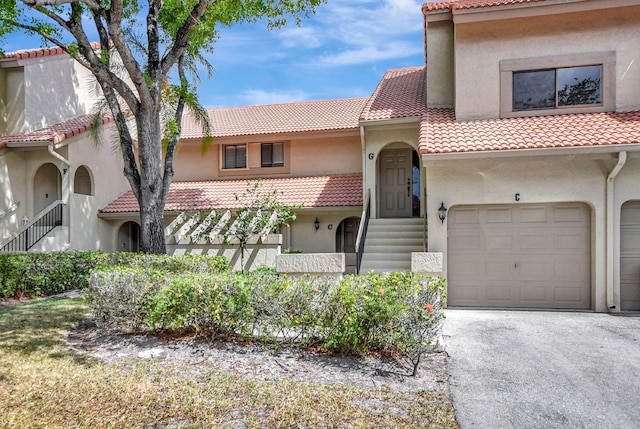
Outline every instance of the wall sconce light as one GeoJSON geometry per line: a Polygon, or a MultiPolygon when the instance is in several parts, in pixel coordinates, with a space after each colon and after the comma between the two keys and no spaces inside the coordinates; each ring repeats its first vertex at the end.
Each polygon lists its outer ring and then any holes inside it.
{"type": "Polygon", "coordinates": [[[27,215],[25,214],[22,219],[23,226],[24,225],[25,225],[29,223],[29,219],[27,215]]]}
{"type": "Polygon", "coordinates": [[[445,218],[446,220],[446,215],[447,209],[444,205],[444,202],[441,202],[441,206],[438,209],[439,214],[438,216],[442,223],[444,223],[445,218]]]}
{"type": "Polygon", "coordinates": [[[328,227],[329,230],[332,230],[333,228],[333,224],[329,224],[328,227]]]}
{"type": "Polygon", "coordinates": [[[314,222],[315,230],[318,231],[320,226],[320,224],[318,218],[316,218],[314,222]]]}
{"type": "Polygon", "coordinates": [[[66,175],[68,170],[67,168],[63,168],[63,175],[66,175]]]}

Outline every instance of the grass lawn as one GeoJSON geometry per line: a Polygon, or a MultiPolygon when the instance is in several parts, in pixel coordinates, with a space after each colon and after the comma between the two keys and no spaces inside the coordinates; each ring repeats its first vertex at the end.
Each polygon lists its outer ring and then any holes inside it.
{"type": "Polygon", "coordinates": [[[153,361],[130,360],[116,365],[104,365],[98,360],[71,352],[64,342],[64,331],[91,315],[83,299],[66,299],[36,302],[0,311],[0,428],[241,428],[303,428],[457,428],[453,409],[447,395],[430,392],[397,392],[386,389],[369,389],[278,380],[249,379],[212,370],[192,376],[188,366],[168,365],[153,361]]]}

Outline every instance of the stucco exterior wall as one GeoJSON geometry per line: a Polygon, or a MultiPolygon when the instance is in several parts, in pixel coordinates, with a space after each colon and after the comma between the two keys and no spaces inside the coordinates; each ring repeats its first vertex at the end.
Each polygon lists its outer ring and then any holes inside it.
{"type": "Polygon", "coordinates": [[[270,136],[266,139],[256,141],[254,136],[246,140],[218,138],[214,138],[214,144],[202,155],[200,141],[182,141],[174,160],[174,180],[209,180],[223,178],[265,177],[272,176],[311,176],[315,175],[356,173],[361,171],[361,146],[359,136],[354,134],[349,136],[303,137],[277,139],[270,136]],[[223,157],[222,147],[226,144],[243,144],[247,143],[247,168],[226,170],[220,168],[223,157]],[[261,167],[261,143],[284,142],[285,165],[281,167],[261,167]]]}
{"type": "Polygon", "coordinates": [[[25,93],[24,118],[25,132],[36,130],[86,114],[91,112],[95,98],[94,79],[88,71],[73,61],[65,54],[35,58],[20,61],[19,63],[24,66],[24,81],[25,93]]]}
{"type": "Polygon", "coordinates": [[[12,67],[10,68],[0,68],[0,135],[16,135],[22,133],[24,129],[25,111],[24,72],[22,67],[12,67]]]}
{"type": "Polygon", "coordinates": [[[427,78],[427,106],[431,107],[454,108],[454,102],[454,29],[452,21],[443,21],[429,22],[427,25],[427,65],[428,69],[427,78]]]}
{"type": "MultiPolygon", "coordinates": [[[[437,209],[442,201],[449,210],[455,206],[497,204],[518,204],[564,202],[583,202],[591,208],[592,292],[592,304],[596,311],[606,311],[606,179],[615,164],[615,159],[604,159],[556,157],[538,157],[534,158],[473,159],[450,161],[427,162],[427,189],[429,252],[443,252],[445,257],[444,276],[447,276],[447,220],[442,224],[438,219],[437,209]],[[519,202],[515,200],[515,194],[519,194],[519,202]]],[[[633,159],[628,162],[616,183],[616,211],[619,225],[620,206],[628,199],[640,199],[640,188],[637,184],[640,179],[640,160],[633,159]]],[[[616,240],[619,249],[619,231],[616,240]]]]}
{"type": "Polygon", "coordinates": [[[345,219],[349,217],[361,217],[361,209],[344,209],[338,208],[334,211],[310,212],[304,211],[299,211],[297,219],[292,224],[288,230],[283,231],[284,239],[283,248],[289,248],[294,251],[300,251],[304,253],[330,253],[336,251],[336,235],[339,224],[345,219]],[[314,222],[316,217],[321,225],[316,232],[314,222]]]}
{"type": "Polygon", "coordinates": [[[291,142],[291,174],[295,176],[356,173],[361,172],[361,164],[362,150],[359,136],[355,135],[347,137],[321,138],[314,138],[302,140],[295,140],[291,142]]]}
{"type": "Polygon", "coordinates": [[[0,149],[0,241],[6,238],[21,225],[21,220],[25,214],[26,200],[26,176],[24,170],[16,167],[23,164],[24,161],[18,153],[11,152],[6,149],[0,149]]]}
{"type": "Polygon", "coordinates": [[[501,60],[546,57],[555,55],[584,54],[611,51],[616,52],[616,67],[615,109],[619,111],[640,109],[640,62],[640,46],[637,42],[640,38],[640,6],[565,14],[456,24],[455,37],[455,100],[456,116],[458,120],[497,118],[500,112],[500,72],[499,65],[501,60]]]}

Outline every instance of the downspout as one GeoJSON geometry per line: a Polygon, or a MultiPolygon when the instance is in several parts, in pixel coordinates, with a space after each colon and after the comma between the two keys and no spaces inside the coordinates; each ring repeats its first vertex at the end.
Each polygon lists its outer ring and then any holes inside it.
{"type": "Polygon", "coordinates": [[[54,144],[52,141],[47,147],[50,154],[62,162],[68,166],[66,167],[70,167],[70,162],[61,155],[54,150],[54,144]]]}
{"type": "Polygon", "coordinates": [[[614,217],[615,213],[614,206],[614,191],[615,179],[625,164],[627,159],[627,154],[624,150],[618,153],[618,161],[607,177],[606,200],[606,275],[607,305],[610,310],[616,309],[614,298],[614,241],[615,227],[614,217]]]}

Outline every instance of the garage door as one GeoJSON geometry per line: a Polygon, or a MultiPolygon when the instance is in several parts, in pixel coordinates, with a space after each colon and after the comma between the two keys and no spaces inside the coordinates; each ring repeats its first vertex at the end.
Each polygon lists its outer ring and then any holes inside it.
{"type": "Polygon", "coordinates": [[[620,231],[621,235],[620,246],[620,270],[621,268],[620,284],[621,310],[640,310],[640,201],[626,202],[622,207],[620,231]]]}
{"type": "Polygon", "coordinates": [[[448,218],[448,305],[466,306],[590,309],[591,293],[590,209],[584,204],[570,203],[566,204],[477,206],[451,208],[448,218]]]}

